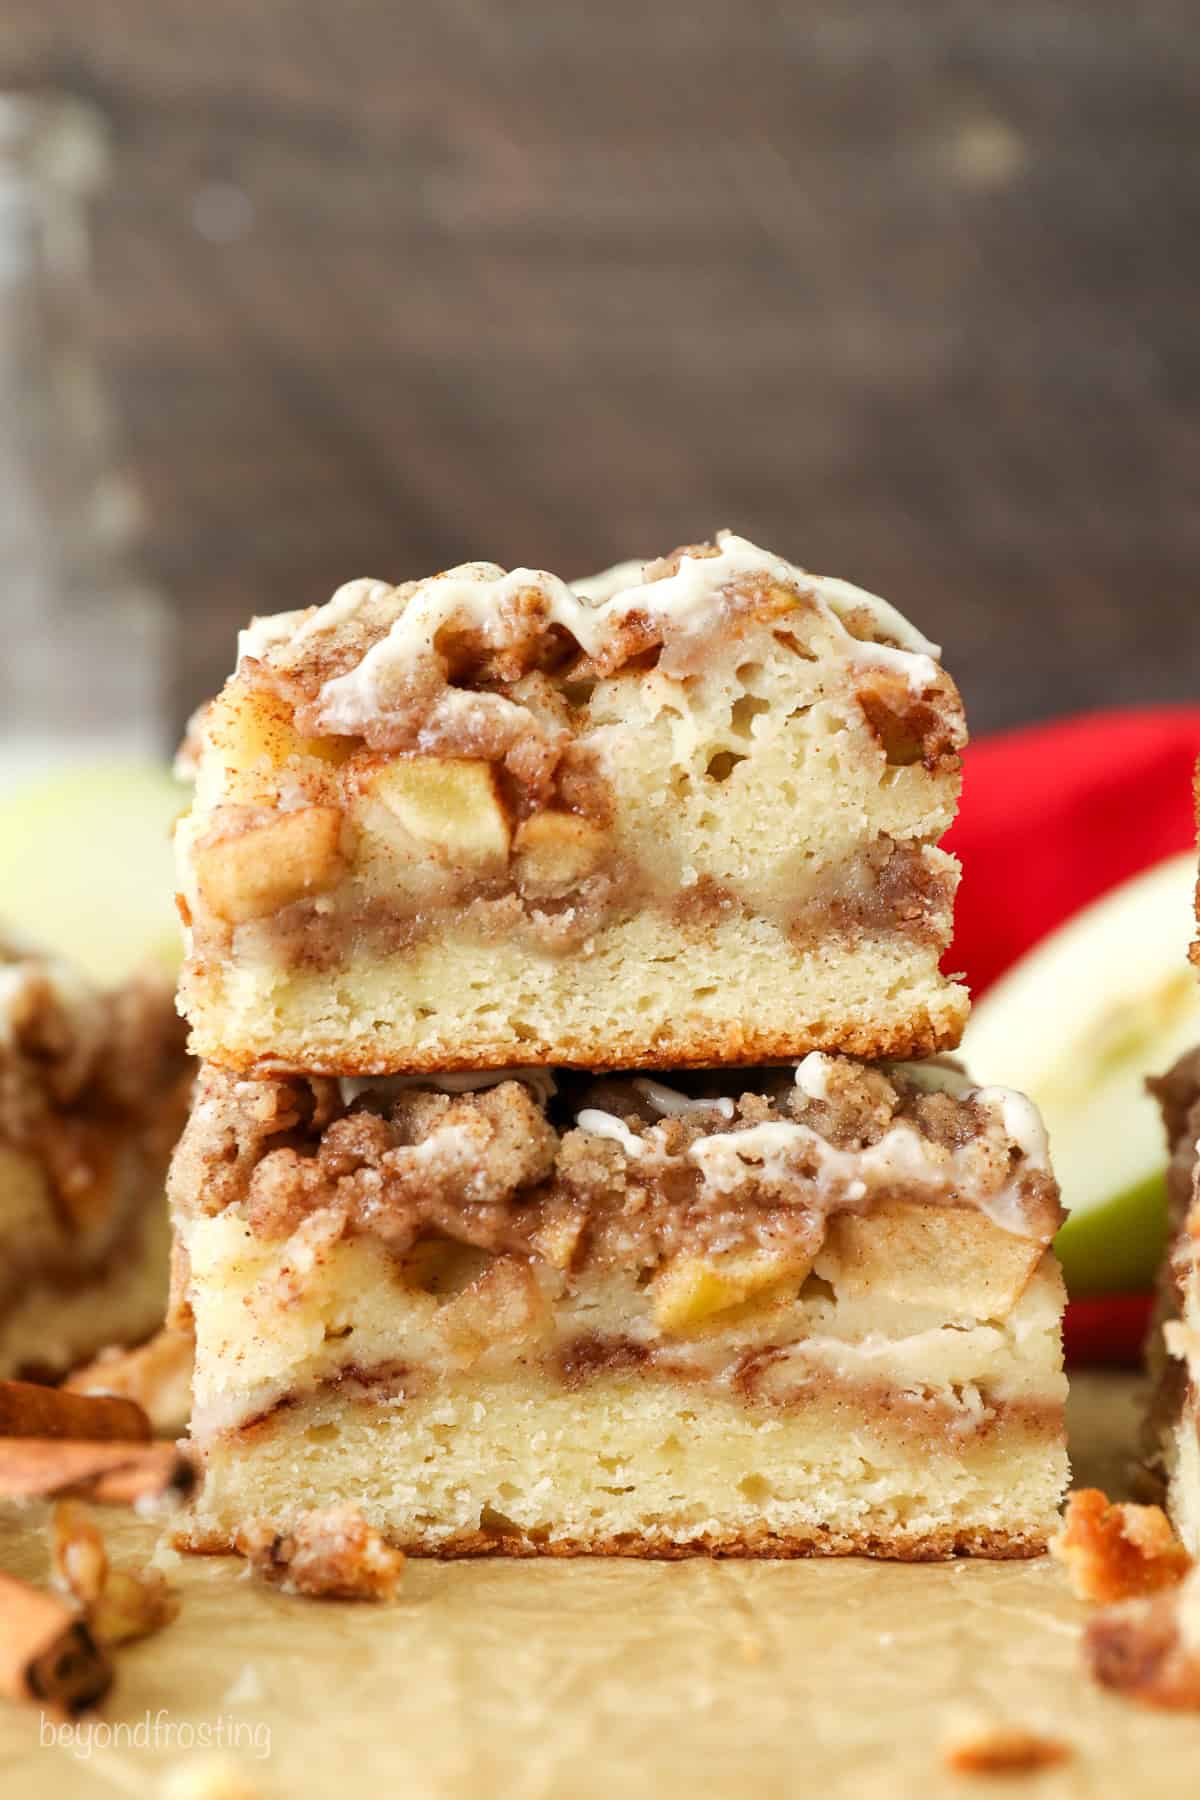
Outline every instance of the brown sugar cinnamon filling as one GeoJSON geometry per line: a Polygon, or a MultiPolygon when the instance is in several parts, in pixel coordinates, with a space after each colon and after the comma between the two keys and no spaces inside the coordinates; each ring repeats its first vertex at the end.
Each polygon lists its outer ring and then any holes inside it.
{"type": "MultiPolygon", "coordinates": [[[[971,1404],[949,1400],[944,1392],[862,1378],[848,1378],[813,1366],[781,1392],[770,1393],[759,1381],[759,1366],[790,1348],[786,1346],[738,1353],[729,1367],[713,1372],[672,1356],[668,1348],[651,1346],[633,1338],[586,1335],[567,1341],[548,1356],[535,1360],[534,1367],[572,1393],[586,1389],[591,1383],[633,1373],[643,1380],[686,1388],[734,1393],[744,1405],[793,1414],[832,1403],[846,1406],[860,1425],[879,1425],[914,1449],[936,1437],[953,1443],[982,1442],[1012,1428],[1033,1438],[1057,1434],[1063,1429],[1064,1405],[1059,1399],[981,1395],[971,1404]]],[[[294,1409],[313,1400],[334,1397],[351,1407],[398,1406],[427,1395],[436,1384],[436,1375],[417,1366],[392,1361],[372,1367],[346,1366],[324,1381],[294,1390],[253,1415],[221,1429],[216,1437],[248,1445],[268,1439],[294,1409]]]]}
{"type": "MultiPolygon", "coordinates": [[[[898,935],[910,942],[941,948],[949,941],[957,869],[930,857],[930,845],[896,841],[885,835],[837,865],[799,878],[800,896],[742,898],[735,887],[704,875],[691,886],[664,892],[626,855],[594,860],[557,894],[508,871],[490,877],[457,873],[438,902],[424,905],[404,893],[365,899],[348,884],[316,897],[296,900],[254,923],[254,942],[289,967],[328,971],[353,952],[391,957],[444,937],[450,919],[454,933],[485,943],[519,944],[550,955],[574,952],[599,930],[649,909],[660,911],[685,932],[748,916],[769,919],[795,947],[837,939],[849,945],[898,935]]],[[[231,923],[200,913],[193,919],[196,953],[218,955],[233,943],[231,923]]]]}

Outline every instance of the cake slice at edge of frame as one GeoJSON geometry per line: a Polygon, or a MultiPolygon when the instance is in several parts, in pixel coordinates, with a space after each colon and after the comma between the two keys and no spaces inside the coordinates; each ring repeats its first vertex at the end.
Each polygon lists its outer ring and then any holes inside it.
{"type": "Polygon", "coordinates": [[[181,908],[190,943],[181,992],[197,1055],[245,1070],[361,1075],[529,1065],[609,1069],[779,1062],[818,1048],[869,1057],[923,1056],[955,1047],[966,1017],[966,991],[938,969],[950,937],[958,864],[938,846],[956,811],[965,728],[959,694],[932,645],[888,604],[844,582],[814,576],[728,532],[714,542],[574,588],[546,572],[474,563],[401,587],[352,581],[324,607],[257,620],[242,636],[237,670],[195,731],[196,798],[177,835],[181,908]]]}
{"type": "Polygon", "coordinates": [[[352,1505],[393,1544],[415,1554],[807,1555],[861,1553],[912,1559],[1040,1554],[1054,1528],[1067,1473],[1063,1434],[1062,1281],[1049,1243],[1062,1215],[1039,1120],[1031,1104],[1007,1090],[978,1088],[947,1064],[876,1067],[814,1052],[792,1070],[563,1083],[552,1098],[547,1071],[526,1071],[485,1085],[244,1078],[207,1066],[170,1181],[179,1250],[173,1321],[197,1332],[193,1435],[205,1475],[179,1541],[196,1550],[236,1549],[333,1506],[352,1505]]]}
{"type": "Polygon", "coordinates": [[[1145,1461],[1153,1476],[1164,1485],[1167,1510],[1190,1554],[1200,1557],[1200,1157],[1200,1051],[1199,1047],[1181,1056],[1166,1075],[1149,1083],[1162,1108],[1170,1158],[1167,1171],[1168,1245],[1160,1275],[1155,1314],[1147,1346],[1147,1362],[1152,1385],[1144,1436],[1145,1461]]]}
{"type": "Polygon", "coordinates": [[[170,1238],[165,1191],[167,1164],[186,1117],[192,1074],[168,976],[152,969],[113,989],[101,990],[61,960],[7,940],[0,944],[0,1367],[0,1376],[59,1377],[106,1346],[138,1344],[161,1324],[167,1299],[170,1238]]]}

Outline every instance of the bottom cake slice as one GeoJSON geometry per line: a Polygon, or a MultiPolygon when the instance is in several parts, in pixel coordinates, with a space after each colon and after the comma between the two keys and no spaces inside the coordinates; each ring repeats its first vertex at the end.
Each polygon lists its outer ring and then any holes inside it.
{"type": "Polygon", "coordinates": [[[1165,1485],[1167,1510],[1192,1556],[1200,1556],[1200,1159],[1200,1047],[1182,1056],[1165,1076],[1150,1084],[1162,1107],[1170,1154],[1167,1178],[1168,1210],[1168,1250],[1160,1274],[1157,1308],[1147,1352],[1153,1394],[1146,1429],[1146,1461],[1165,1485]]]}
{"type": "Polygon", "coordinates": [[[906,1558],[1040,1553],[1053,1529],[1065,1479],[1060,1273],[1048,1244],[1061,1216],[1040,1122],[1030,1104],[1006,1090],[978,1089],[944,1063],[877,1068],[814,1053],[794,1070],[686,1078],[687,1092],[638,1077],[571,1085],[552,1097],[544,1073],[440,1090],[428,1084],[242,1079],[207,1068],[171,1177],[178,1245],[175,1322],[195,1321],[197,1356],[192,1427],[205,1475],[182,1541],[210,1551],[295,1527],[305,1512],[350,1501],[392,1542],[414,1553],[790,1555],[861,1552],[906,1558]]]}

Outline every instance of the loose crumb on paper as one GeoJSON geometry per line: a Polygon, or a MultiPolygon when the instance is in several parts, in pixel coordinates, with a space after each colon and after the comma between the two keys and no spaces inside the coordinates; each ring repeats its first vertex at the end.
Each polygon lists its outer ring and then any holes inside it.
{"type": "Polygon", "coordinates": [[[1010,1775],[1029,1773],[1060,1764],[1074,1755],[1071,1746],[1061,1740],[1019,1725],[977,1723],[957,1730],[946,1738],[941,1747],[942,1762],[954,1773],[973,1776],[1010,1775]]]}
{"type": "Polygon", "coordinates": [[[1084,1659],[1095,1682],[1141,1705],[1166,1710],[1200,1711],[1200,1568],[1175,1587],[1099,1611],[1089,1621],[1084,1634],[1084,1659]]]}
{"type": "Polygon", "coordinates": [[[1099,1489],[1083,1489],[1070,1493],[1062,1525],[1049,1545],[1050,1554],[1063,1565],[1078,1598],[1109,1604],[1156,1592],[1179,1583],[1191,1568],[1191,1559],[1160,1507],[1125,1503],[1111,1503],[1099,1489]]]}
{"type": "Polygon", "coordinates": [[[403,1553],[390,1547],[354,1506],[346,1505],[305,1512],[290,1532],[279,1534],[269,1526],[252,1523],[237,1534],[236,1547],[256,1574],[287,1592],[310,1597],[380,1601],[393,1599],[406,1562],[403,1553]]]}

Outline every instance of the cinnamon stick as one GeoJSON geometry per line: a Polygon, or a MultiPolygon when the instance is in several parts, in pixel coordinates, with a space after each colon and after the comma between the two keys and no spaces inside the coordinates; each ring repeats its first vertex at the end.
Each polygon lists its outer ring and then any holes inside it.
{"type": "Polygon", "coordinates": [[[130,1505],[142,1500],[185,1496],[193,1484],[195,1472],[191,1461],[171,1443],[138,1444],[76,1441],[21,1437],[0,1437],[0,1499],[17,1499],[79,1497],[110,1505],[130,1505]]]}
{"type": "Polygon", "coordinates": [[[53,1439],[98,1441],[149,1442],[152,1436],[150,1421],[141,1407],[126,1397],[87,1395],[27,1382],[0,1380],[0,1438],[53,1439]]]}
{"type": "Polygon", "coordinates": [[[112,1666],[76,1610],[63,1600],[0,1571],[0,1692],[13,1699],[39,1702],[74,1713],[100,1701],[112,1683],[112,1666]]]}

